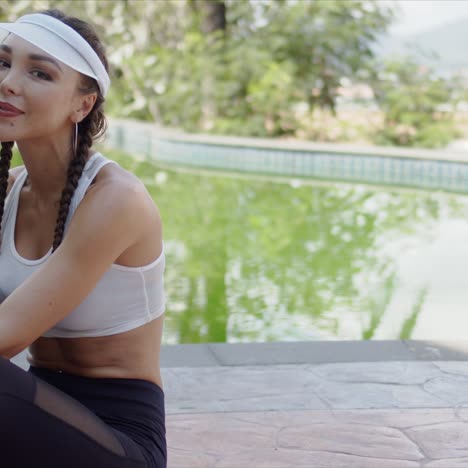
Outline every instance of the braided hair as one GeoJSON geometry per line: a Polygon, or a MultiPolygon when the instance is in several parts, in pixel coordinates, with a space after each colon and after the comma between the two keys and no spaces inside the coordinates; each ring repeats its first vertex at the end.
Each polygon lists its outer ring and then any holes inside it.
{"type": "MultiPolygon", "coordinates": [[[[94,140],[105,134],[107,123],[103,109],[104,98],[96,81],[92,78],[82,75],[79,91],[84,94],[96,92],[97,98],[92,110],[87,115],[78,125],[78,133],[75,154],[71,154],[66,183],[62,193],[56,222],[52,252],[58,248],[63,238],[65,225],[71,201],[89,156],[89,151],[94,140]]],[[[108,72],[108,63],[103,45],[100,41],[93,26],[75,17],[68,16],[58,9],[50,9],[39,12],[56,18],[75,30],[90,44],[102,62],[108,72]]],[[[0,153],[0,227],[2,222],[10,167],[14,142],[2,142],[0,153]]]]}

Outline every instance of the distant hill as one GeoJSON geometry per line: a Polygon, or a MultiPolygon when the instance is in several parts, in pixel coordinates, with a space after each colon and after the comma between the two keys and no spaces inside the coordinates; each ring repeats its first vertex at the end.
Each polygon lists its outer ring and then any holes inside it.
{"type": "Polygon", "coordinates": [[[403,36],[391,36],[383,37],[375,48],[376,53],[384,56],[401,55],[405,55],[409,54],[422,62],[434,65],[436,64],[442,73],[449,72],[459,68],[463,68],[468,69],[468,17],[466,17],[419,33],[403,36]]]}

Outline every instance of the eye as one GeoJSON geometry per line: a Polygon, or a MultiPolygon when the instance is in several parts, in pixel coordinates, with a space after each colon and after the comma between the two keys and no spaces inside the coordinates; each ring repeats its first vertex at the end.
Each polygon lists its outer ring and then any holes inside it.
{"type": "MultiPolygon", "coordinates": [[[[30,73],[35,74],[37,74],[33,76],[36,76],[38,78],[51,81],[51,76],[48,74],[40,70],[34,70],[30,73]]],[[[1,59],[0,61],[0,67],[1,65],[1,59]]]]}
{"type": "Polygon", "coordinates": [[[2,59],[0,59],[0,67],[9,67],[9,63],[5,61],[2,59]]]}

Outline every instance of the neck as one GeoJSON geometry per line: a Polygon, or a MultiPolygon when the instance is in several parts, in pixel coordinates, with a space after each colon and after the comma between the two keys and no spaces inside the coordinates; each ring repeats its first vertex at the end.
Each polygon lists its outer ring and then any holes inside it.
{"type": "Polygon", "coordinates": [[[55,140],[52,144],[40,146],[36,143],[31,141],[25,142],[16,142],[28,174],[28,176],[25,188],[29,195],[39,207],[54,205],[59,201],[67,180],[68,169],[71,161],[70,153],[69,140],[61,145],[55,140]]]}

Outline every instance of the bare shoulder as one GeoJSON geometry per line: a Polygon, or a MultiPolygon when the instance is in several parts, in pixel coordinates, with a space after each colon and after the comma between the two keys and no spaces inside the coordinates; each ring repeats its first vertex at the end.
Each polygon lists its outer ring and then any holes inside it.
{"type": "Polygon", "coordinates": [[[88,189],[74,217],[82,218],[78,211],[85,211],[89,214],[83,217],[83,225],[92,222],[96,226],[103,220],[110,217],[120,219],[113,229],[114,234],[122,229],[120,237],[125,237],[131,234],[132,239],[127,239],[127,244],[122,251],[116,263],[128,266],[138,266],[147,264],[159,256],[162,249],[162,221],[158,207],[142,181],[132,173],[115,164],[107,164],[101,169],[88,189]]]}
{"type": "Polygon", "coordinates": [[[94,180],[95,184],[110,183],[123,183],[128,184],[132,183],[144,185],[140,179],[132,173],[124,168],[117,164],[107,164],[100,169],[97,175],[94,180]]]}
{"type": "Polygon", "coordinates": [[[7,189],[7,196],[8,194],[16,179],[16,178],[21,171],[23,170],[24,166],[25,165],[21,165],[10,169],[9,172],[8,184],[7,189]]]}
{"type": "Polygon", "coordinates": [[[158,208],[142,181],[137,176],[118,165],[114,164],[106,164],[98,173],[93,182],[87,190],[87,194],[98,191],[106,194],[110,196],[116,196],[118,202],[122,202],[123,198],[130,196],[135,199],[135,201],[141,208],[159,213],[158,208]]]}

